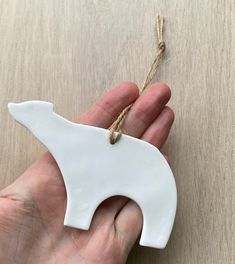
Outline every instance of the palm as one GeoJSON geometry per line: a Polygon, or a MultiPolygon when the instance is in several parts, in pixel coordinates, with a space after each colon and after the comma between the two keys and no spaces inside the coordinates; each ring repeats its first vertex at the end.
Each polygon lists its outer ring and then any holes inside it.
{"type": "MultiPolygon", "coordinates": [[[[37,161],[18,179],[0,193],[0,259],[6,263],[112,263],[125,263],[129,252],[137,238],[141,229],[142,221],[141,212],[135,203],[124,197],[114,197],[101,204],[95,213],[89,232],[63,226],[63,222],[66,206],[66,193],[62,177],[58,167],[52,156],[47,152],[37,161]]],[[[137,87],[130,83],[124,83],[101,98],[99,102],[80,118],[77,122],[108,128],[124,107],[136,100],[124,124],[124,129],[126,133],[150,142],[160,148],[165,142],[174,118],[172,111],[165,106],[170,97],[170,90],[164,84],[155,84],[137,100],[138,92],[137,87]]]]}

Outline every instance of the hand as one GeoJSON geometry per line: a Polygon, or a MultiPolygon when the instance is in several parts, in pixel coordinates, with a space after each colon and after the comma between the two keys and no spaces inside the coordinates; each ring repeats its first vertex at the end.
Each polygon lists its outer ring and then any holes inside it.
{"type": "MultiPolygon", "coordinates": [[[[89,230],[85,231],[67,227],[63,225],[64,216],[66,207],[66,193],[62,177],[59,168],[50,153],[46,152],[12,184],[0,192],[0,262],[5,264],[57,263],[67,264],[74,263],[117,264],[126,262],[128,255],[141,230],[142,224],[142,215],[138,206],[132,201],[124,197],[113,197],[103,202],[96,211],[89,230]]],[[[105,95],[86,113],[78,119],[78,123],[101,127],[108,128],[124,108],[131,103],[135,102],[127,117],[123,126],[125,133],[149,142],[159,148],[163,147],[174,119],[173,111],[165,106],[170,98],[170,89],[164,84],[158,83],[151,86],[138,98],[139,92],[136,85],[128,81],[111,90],[105,95]]]]}

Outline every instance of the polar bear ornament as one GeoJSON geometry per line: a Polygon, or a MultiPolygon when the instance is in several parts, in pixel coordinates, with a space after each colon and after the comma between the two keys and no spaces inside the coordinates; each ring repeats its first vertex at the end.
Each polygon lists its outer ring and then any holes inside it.
{"type": "Polygon", "coordinates": [[[85,230],[88,230],[94,213],[99,204],[107,198],[118,195],[126,196],[136,202],[142,211],[143,219],[143,227],[140,241],[140,245],[158,248],[164,248],[169,238],[173,225],[176,211],[177,199],[177,194],[175,181],[171,170],[167,162],[164,157],[157,148],[150,144],[135,138],[123,134],[121,138],[117,143],[113,145],[109,143],[109,130],[80,124],[74,123],[62,117],[54,112],[52,103],[43,101],[27,101],[20,103],[9,103],[8,106],[9,111],[16,121],[30,130],[34,135],[38,139],[46,146],[56,161],[63,177],[67,193],[67,206],[64,221],[64,225],[85,230]]]}

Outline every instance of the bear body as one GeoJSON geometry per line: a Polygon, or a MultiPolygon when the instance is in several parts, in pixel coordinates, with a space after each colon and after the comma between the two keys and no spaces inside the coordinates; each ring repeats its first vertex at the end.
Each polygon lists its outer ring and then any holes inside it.
{"type": "Polygon", "coordinates": [[[169,238],[174,221],[177,201],[177,196],[176,187],[173,175],[169,166],[165,159],[158,149],[150,144],[135,138],[125,135],[114,145],[110,144],[108,139],[109,135],[109,130],[74,123],[60,116],[53,111],[53,104],[42,101],[29,101],[17,104],[9,103],[8,107],[10,112],[16,120],[31,131],[48,149],[55,159],[61,171],[64,180],[67,193],[67,207],[64,222],[65,225],[86,230],[88,230],[94,213],[99,204],[104,200],[112,196],[119,195],[125,196],[135,201],[141,209],[143,216],[143,228],[140,241],[141,245],[159,248],[164,248],[169,238]]]}

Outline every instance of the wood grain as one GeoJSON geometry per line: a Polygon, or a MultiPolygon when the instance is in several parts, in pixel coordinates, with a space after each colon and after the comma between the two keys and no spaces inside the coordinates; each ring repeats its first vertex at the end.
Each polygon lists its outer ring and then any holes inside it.
{"type": "Polygon", "coordinates": [[[153,23],[156,13],[166,16],[165,37],[167,48],[166,56],[159,70],[157,79],[166,82],[172,87],[173,97],[170,104],[176,114],[175,125],[164,150],[169,155],[176,178],[178,190],[178,209],[174,230],[167,248],[163,251],[135,246],[127,263],[144,264],[162,263],[166,264],[227,263],[235,263],[235,191],[234,168],[235,125],[234,121],[235,109],[235,64],[235,2],[231,0],[225,1],[181,0],[177,1],[141,0],[128,1],[42,0],[0,0],[0,129],[1,133],[0,144],[0,165],[1,171],[0,186],[4,187],[17,177],[45,150],[30,133],[15,123],[9,115],[6,108],[7,102],[34,99],[53,101],[57,112],[72,120],[89,107],[105,91],[124,80],[131,80],[141,85],[154,52],[153,23]]]}

